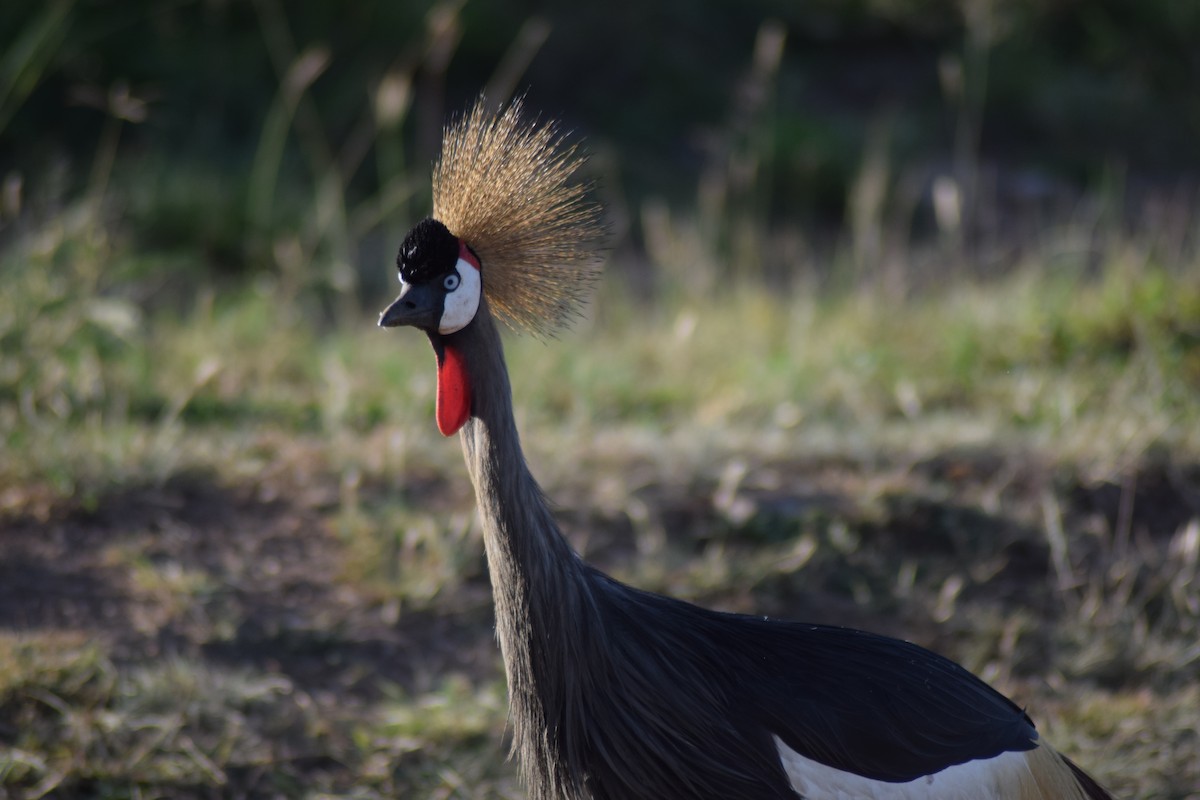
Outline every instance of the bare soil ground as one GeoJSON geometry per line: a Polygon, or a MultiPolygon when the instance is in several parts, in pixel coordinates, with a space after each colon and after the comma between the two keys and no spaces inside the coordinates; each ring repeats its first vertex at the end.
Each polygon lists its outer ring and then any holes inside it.
{"type": "MultiPolygon", "coordinates": [[[[1200,655],[1194,646],[1197,615],[1182,614],[1196,600],[1196,520],[1200,518],[1200,465],[1150,461],[1112,481],[1090,482],[1072,468],[1009,453],[950,452],[916,462],[840,459],[793,461],[743,459],[686,475],[647,477],[619,504],[597,500],[591,481],[566,479],[554,487],[565,529],[589,559],[632,582],[724,608],[853,625],[909,638],[952,655],[1011,693],[1069,740],[1062,747],[1109,782],[1146,797],[1193,797],[1200,784],[1199,738],[1181,719],[1154,715],[1149,701],[1133,712],[1155,747],[1175,753],[1157,782],[1121,772],[1140,757],[1099,706],[1130,707],[1131,696],[1195,701],[1200,655]]],[[[380,706],[435,692],[448,675],[474,686],[494,686],[502,677],[492,637],[490,593],[481,555],[427,602],[409,602],[354,580],[346,538],[338,533],[339,481],[333,474],[230,485],[194,472],[90,498],[62,500],[34,489],[8,491],[0,521],[0,631],[12,641],[94,648],[104,667],[75,677],[9,679],[0,699],[0,743],[16,747],[61,738],[91,752],[104,737],[68,730],[80,714],[123,707],[103,677],[176,662],[201,673],[251,676],[275,682],[257,701],[234,706],[241,716],[238,731],[188,718],[180,723],[212,769],[169,775],[139,772],[137,761],[101,779],[93,752],[7,776],[10,796],[307,797],[301,786],[322,786],[350,797],[356,787],[403,794],[429,786],[404,771],[428,772],[421,741],[392,760],[381,779],[367,764],[389,749],[378,744],[380,706]],[[215,756],[209,747],[245,739],[254,744],[215,756]]],[[[428,475],[394,491],[377,484],[363,490],[365,507],[399,492],[434,507],[469,512],[472,498],[457,476],[428,475]]],[[[516,792],[499,742],[481,745],[494,731],[449,735],[446,764],[461,747],[483,759],[499,796],[516,792]]],[[[485,790],[460,787],[439,796],[483,797],[485,790]]]]}

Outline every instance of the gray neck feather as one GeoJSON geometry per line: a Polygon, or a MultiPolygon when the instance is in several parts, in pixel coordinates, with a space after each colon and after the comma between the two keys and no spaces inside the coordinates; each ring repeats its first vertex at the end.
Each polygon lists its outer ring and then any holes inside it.
{"type": "Polygon", "coordinates": [[[571,652],[579,642],[597,639],[599,623],[587,570],[561,534],[541,490],[526,465],[513,416],[511,391],[498,330],[485,302],[473,323],[455,337],[454,343],[464,354],[472,388],[472,417],[461,431],[465,459],[476,491],[494,597],[497,634],[506,669],[514,734],[513,751],[519,758],[531,798],[576,796],[571,786],[577,779],[563,762],[562,705],[571,703],[568,684],[582,655],[571,652]]]}

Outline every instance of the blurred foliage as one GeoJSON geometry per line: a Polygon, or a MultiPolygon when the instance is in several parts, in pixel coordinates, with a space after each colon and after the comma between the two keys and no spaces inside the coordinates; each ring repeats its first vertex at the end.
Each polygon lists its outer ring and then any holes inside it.
{"type": "Polygon", "coordinates": [[[1200,6],[1166,0],[1073,2],[965,0],[816,0],[617,2],[596,6],[499,0],[388,3],[377,0],[332,4],[307,0],[195,0],[188,2],[60,0],[49,4],[9,3],[0,13],[0,174],[17,170],[30,182],[66,157],[75,187],[88,181],[86,166],[124,94],[144,105],[144,118],[121,138],[122,155],[159,158],[155,181],[171,199],[176,169],[206,174],[192,208],[182,209],[196,229],[180,230],[178,205],[168,202],[157,218],[140,218],[152,240],[196,238],[227,267],[263,254],[239,246],[248,232],[244,215],[252,172],[262,177],[273,124],[291,130],[279,161],[282,195],[317,184],[332,164],[352,196],[367,196],[400,169],[428,164],[442,119],[488,85],[499,93],[528,90],[533,107],[564,118],[599,150],[623,154],[605,179],[634,209],[648,192],[691,198],[703,173],[728,170],[726,192],[751,196],[771,215],[813,214],[832,222],[841,218],[875,120],[887,121],[885,148],[896,165],[920,164],[952,157],[958,148],[1046,171],[1042,179],[1095,187],[1112,165],[1150,173],[1193,171],[1199,166],[1200,99],[1192,89],[1200,79],[1200,6]],[[758,61],[765,23],[778,33],[782,49],[776,63],[758,61]],[[280,102],[295,104],[283,121],[273,117],[280,102]],[[408,155],[391,157],[398,135],[408,155]],[[384,111],[386,91],[399,107],[384,111]]]}
{"type": "MultiPolygon", "coordinates": [[[[384,293],[396,241],[428,205],[428,169],[444,119],[485,88],[495,101],[526,90],[531,108],[562,119],[595,153],[590,168],[617,232],[611,273],[633,288],[601,313],[637,316],[647,294],[661,309],[701,307],[734,276],[859,303],[850,289],[865,288],[890,302],[929,294],[918,314],[931,319],[957,277],[995,277],[1033,272],[1032,289],[1008,314],[1029,316],[1027,340],[982,341],[965,325],[926,366],[970,387],[982,363],[1077,365],[1082,359],[1126,362],[1152,352],[1170,373],[1194,382],[1196,373],[1195,285],[1200,113],[1197,6],[1167,2],[934,0],[617,2],[599,6],[502,0],[330,4],[307,0],[196,0],[175,2],[58,1],[0,5],[0,268],[9,290],[0,302],[0,414],[23,436],[17,422],[105,416],[132,420],[279,416],[306,430],[330,417],[317,400],[296,401],[295,387],[325,367],[295,349],[331,320],[359,327],[384,293]],[[265,343],[221,374],[196,331],[210,331],[234,347],[247,329],[265,343]],[[172,315],[191,325],[168,360],[147,330],[172,315]],[[254,399],[241,390],[246,382],[270,388],[254,399]],[[1091,305],[1073,307],[1083,287],[1091,305]]],[[[621,413],[679,409],[678,390],[611,399],[621,413]]],[[[373,395],[360,420],[380,420],[388,399],[373,395]]],[[[883,380],[902,382],[883,356],[875,363],[883,380]]],[[[636,365],[612,364],[608,375],[637,374],[636,365]]],[[[797,355],[773,346],[766,364],[797,355]]],[[[951,405],[957,388],[930,390],[951,405]]]]}

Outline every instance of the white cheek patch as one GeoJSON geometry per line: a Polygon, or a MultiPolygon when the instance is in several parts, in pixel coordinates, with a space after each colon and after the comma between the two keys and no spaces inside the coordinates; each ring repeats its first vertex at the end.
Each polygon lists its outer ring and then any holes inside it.
{"type": "Polygon", "coordinates": [[[452,290],[446,291],[443,311],[438,328],[440,334],[454,333],[469,324],[478,311],[481,292],[481,276],[479,268],[460,257],[455,268],[459,281],[457,287],[452,290]]]}

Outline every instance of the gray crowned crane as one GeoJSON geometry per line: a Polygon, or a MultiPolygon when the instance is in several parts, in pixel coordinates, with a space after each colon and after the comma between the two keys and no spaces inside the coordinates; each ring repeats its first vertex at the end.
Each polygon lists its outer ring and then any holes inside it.
{"type": "Polygon", "coordinates": [[[583,160],[553,125],[523,120],[519,102],[492,114],[480,103],[447,129],[433,175],[433,213],[407,233],[397,257],[401,293],[378,320],[382,327],[412,326],[427,333],[437,364],[436,422],[444,436],[459,433],[478,503],[510,698],[513,749],[532,800],[807,800],[851,798],[946,800],[1112,800],[1109,794],[1072,762],[1042,742],[1026,712],[962,667],[914,644],[858,630],[718,612],[624,585],[585,563],[568,544],[524,458],[514,418],[509,379],[496,319],[534,334],[550,334],[570,321],[598,274],[599,210],[571,178],[583,160]]]}

